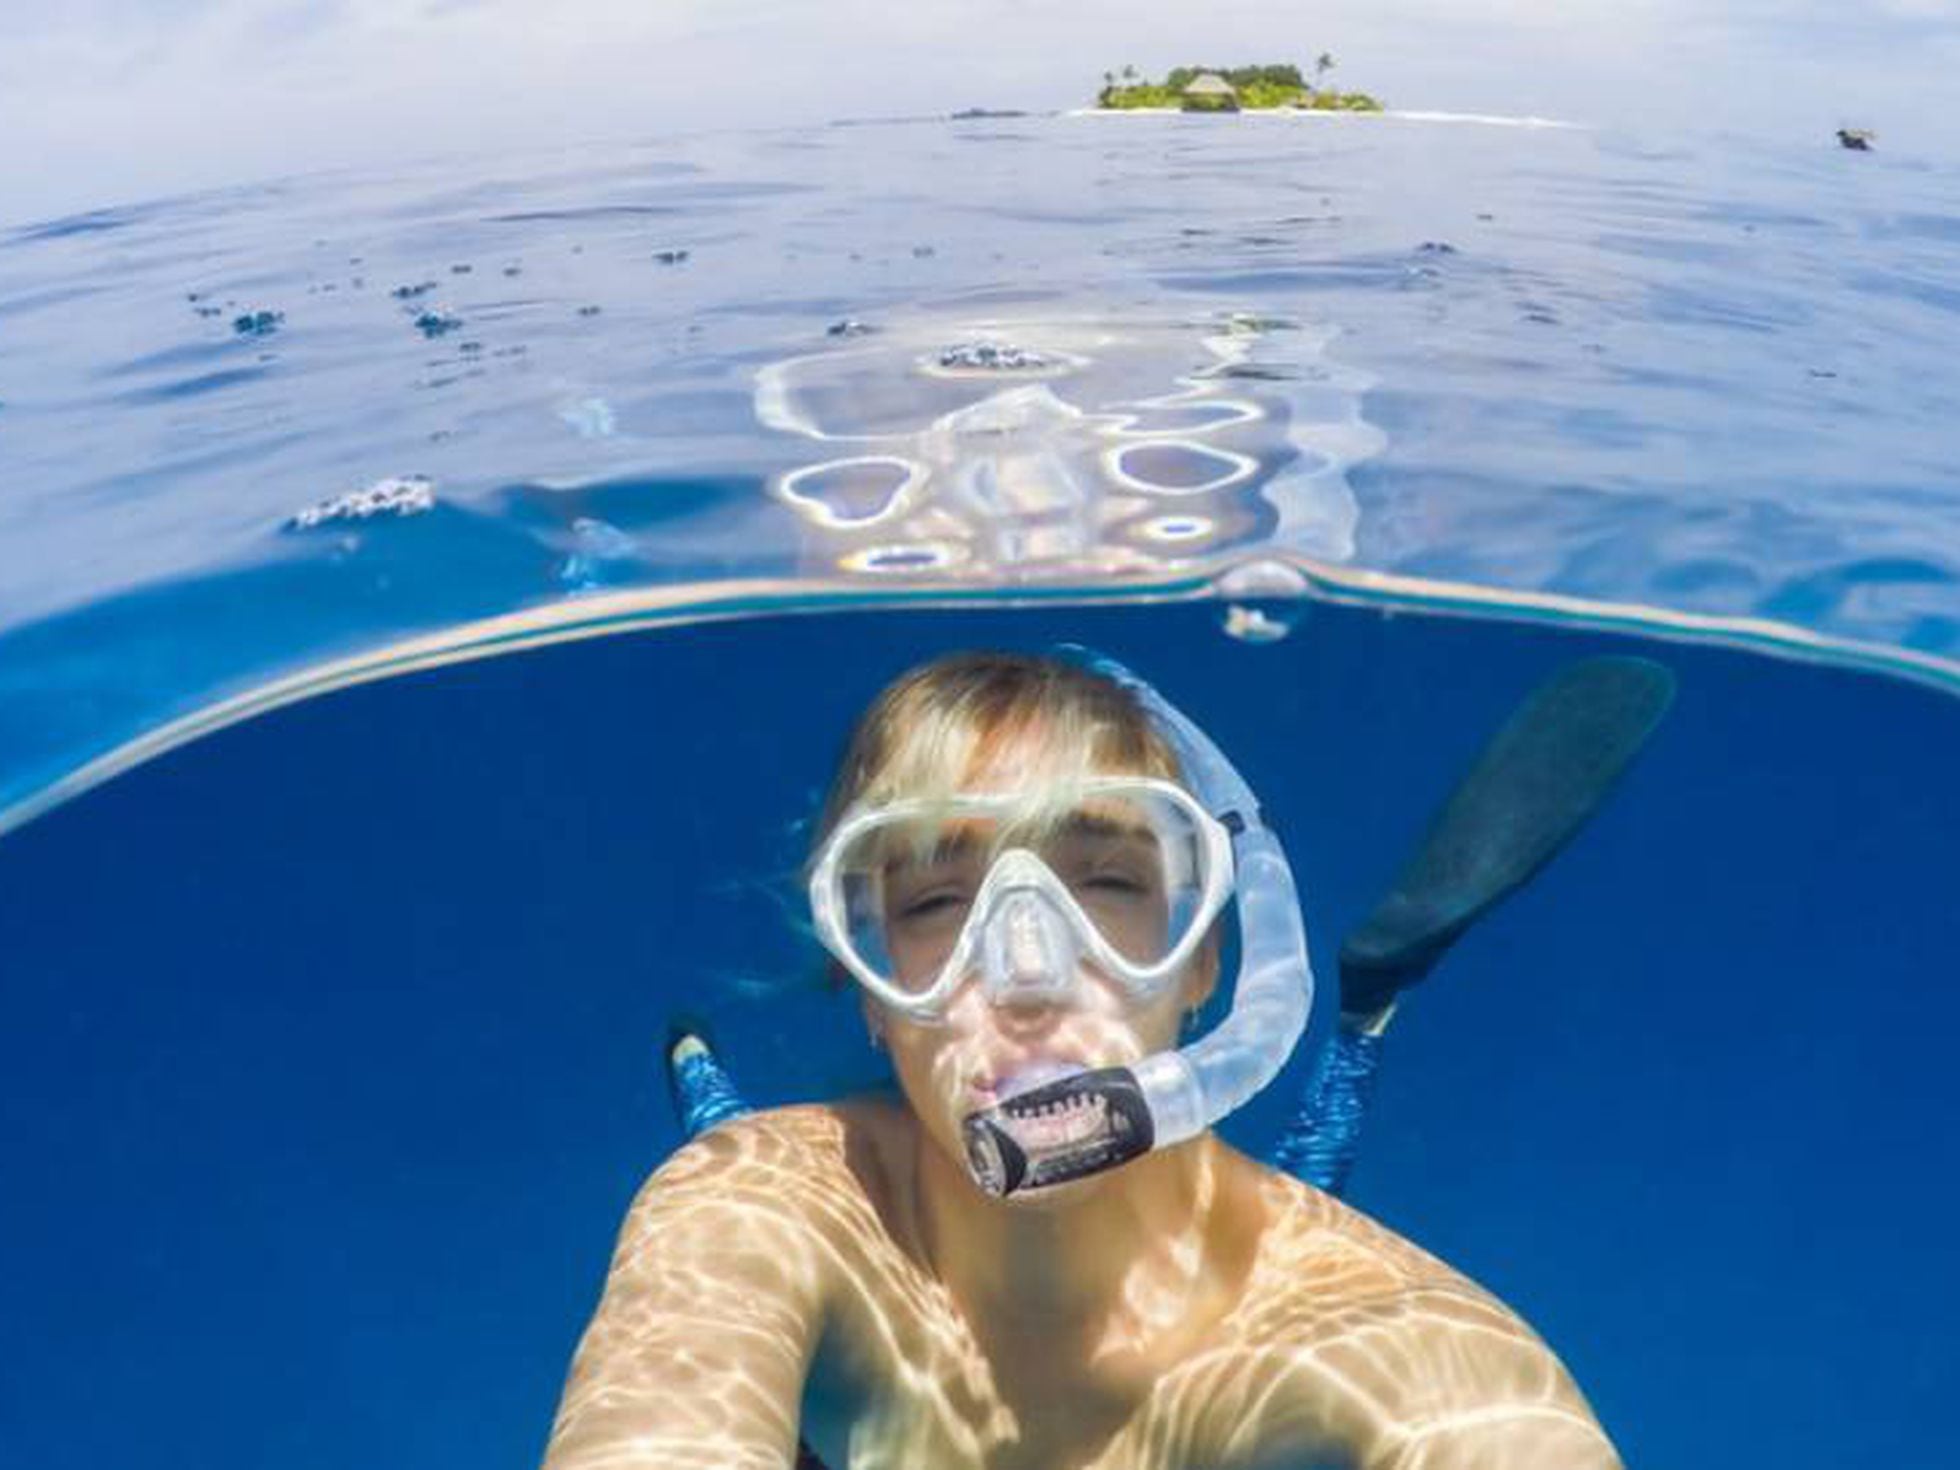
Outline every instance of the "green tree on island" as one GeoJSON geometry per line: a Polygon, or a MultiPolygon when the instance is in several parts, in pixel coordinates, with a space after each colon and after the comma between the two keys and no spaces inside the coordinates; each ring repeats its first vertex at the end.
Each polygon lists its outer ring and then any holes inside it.
{"type": "Polygon", "coordinates": [[[1124,65],[1120,82],[1115,74],[1105,71],[1098,106],[1112,110],[1160,110],[1215,111],[1307,109],[1322,111],[1382,111],[1381,103],[1365,92],[1343,93],[1320,85],[1337,63],[1332,53],[1323,50],[1314,61],[1314,82],[1310,85],[1297,64],[1270,64],[1238,67],[1180,66],[1172,68],[1160,83],[1139,77],[1134,66],[1124,65]],[[1210,83],[1187,96],[1188,89],[1201,77],[1216,77],[1229,86],[1229,93],[1210,83]]]}

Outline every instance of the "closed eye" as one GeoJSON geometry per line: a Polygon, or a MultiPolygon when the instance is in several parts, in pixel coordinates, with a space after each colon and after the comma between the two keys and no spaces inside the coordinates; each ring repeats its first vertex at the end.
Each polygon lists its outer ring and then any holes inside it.
{"type": "Polygon", "coordinates": [[[939,889],[903,900],[896,908],[896,918],[903,920],[921,920],[941,916],[952,910],[964,908],[970,903],[970,895],[963,889],[939,889]]]}
{"type": "Polygon", "coordinates": [[[1092,890],[1126,894],[1143,894],[1146,890],[1146,885],[1130,875],[1114,872],[1091,874],[1084,885],[1092,890]]]}

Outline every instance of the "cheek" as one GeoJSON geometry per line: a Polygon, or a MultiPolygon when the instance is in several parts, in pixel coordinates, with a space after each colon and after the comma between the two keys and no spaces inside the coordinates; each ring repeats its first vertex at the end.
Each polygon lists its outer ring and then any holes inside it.
{"type": "Polygon", "coordinates": [[[1149,1006],[1129,1012],[1129,1023],[1145,1054],[1173,1048],[1179,1040],[1183,1011],[1178,995],[1173,991],[1156,999],[1149,1006]]]}
{"type": "Polygon", "coordinates": [[[909,1096],[918,1099],[922,1090],[933,1095],[942,1094],[958,1072],[962,1055],[969,1050],[963,1028],[956,1025],[930,1027],[903,1021],[889,1021],[886,1027],[887,1046],[902,1086],[909,1096]]]}

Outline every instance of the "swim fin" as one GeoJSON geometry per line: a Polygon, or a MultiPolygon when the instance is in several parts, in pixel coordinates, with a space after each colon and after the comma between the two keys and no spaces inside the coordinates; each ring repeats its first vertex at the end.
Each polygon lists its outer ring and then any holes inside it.
{"type": "Polygon", "coordinates": [[[705,1023],[690,1015],[679,1015],[671,1020],[662,1057],[670,1101],[686,1137],[691,1139],[716,1124],[753,1111],[721,1065],[705,1023]]]}
{"type": "Polygon", "coordinates": [[[1534,690],[1481,752],[1473,766],[1436,814],[1421,845],[1382,900],[1347,938],[1339,956],[1342,1013],[1353,1018],[1381,1013],[1402,989],[1422,979],[1471,925],[1533,876],[1572,838],[1605,799],[1663,717],[1674,695],[1675,678],[1666,666],[1641,657],[1609,656],[1579,661],[1557,672],[1534,690]]]}

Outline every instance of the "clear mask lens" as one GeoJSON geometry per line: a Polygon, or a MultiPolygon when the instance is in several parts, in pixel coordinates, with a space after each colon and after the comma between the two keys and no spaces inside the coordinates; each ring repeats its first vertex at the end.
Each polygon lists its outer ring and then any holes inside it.
{"type": "Polygon", "coordinates": [[[839,856],[837,874],[847,939],[864,965],[903,991],[920,994],[936,983],[983,899],[1002,932],[985,940],[1009,968],[1056,947],[1036,932],[1031,914],[1056,910],[1038,875],[1042,867],[1057,880],[1080,915],[1121,959],[1142,968],[1163,962],[1185,938],[1199,916],[1208,881],[1206,843],[1193,811],[1161,790],[1122,788],[1087,791],[1071,798],[952,797],[927,805],[908,803],[860,829],[839,856]],[[990,890],[986,885],[1004,856],[1026,854],[1003,868],[990,890]]]}

